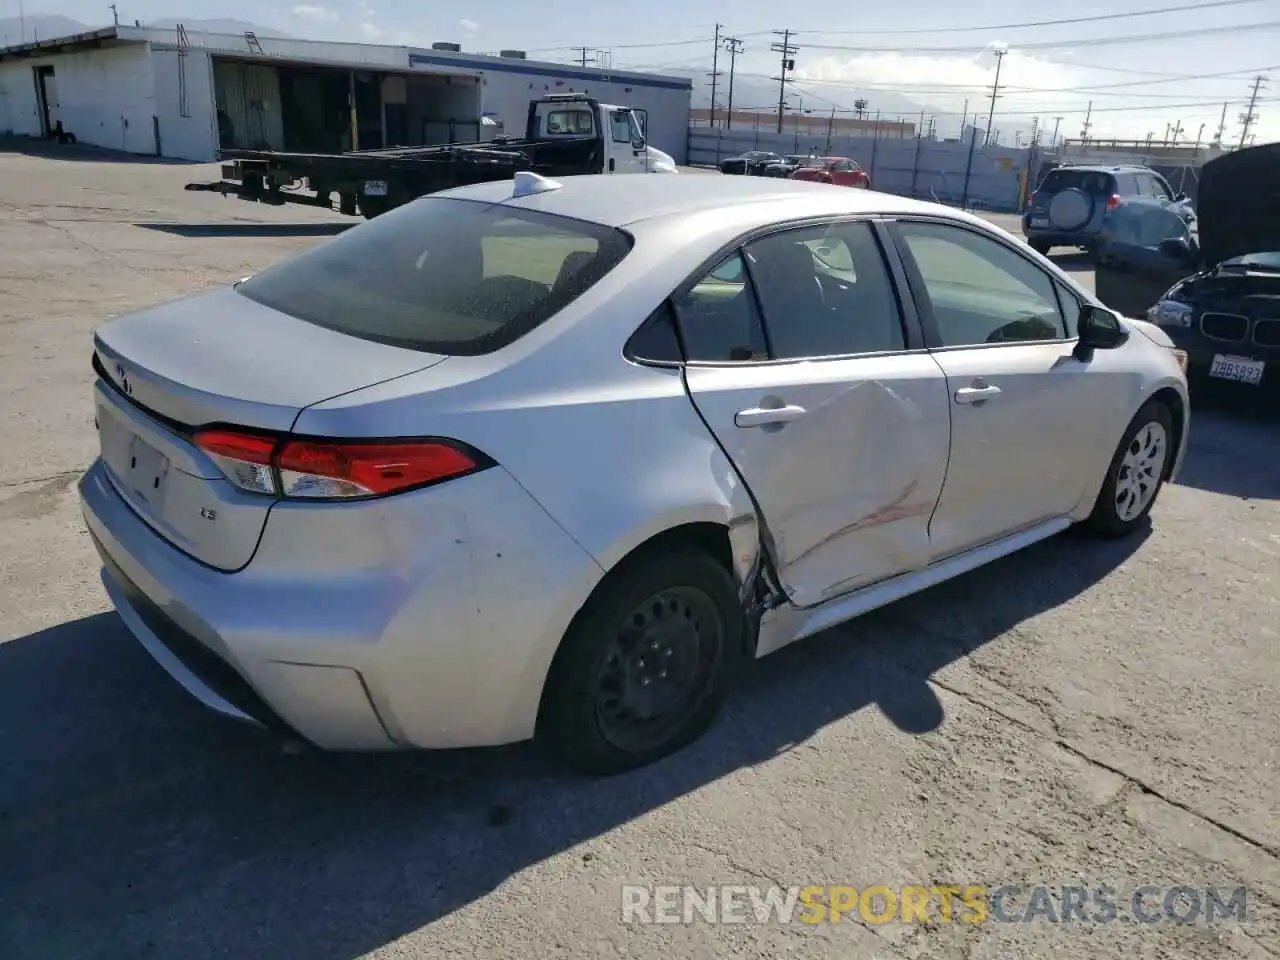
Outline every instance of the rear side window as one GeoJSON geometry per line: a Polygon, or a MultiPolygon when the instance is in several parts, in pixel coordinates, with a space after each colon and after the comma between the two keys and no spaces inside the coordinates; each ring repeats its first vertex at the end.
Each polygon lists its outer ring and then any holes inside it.
{"type": "Polygon", "coordinates": [[[474,355],[492,352],[514,341],[559,312],[613,269],[631,249],[631,238],[620,230],[597,224],[498,205],[429,196],[399,208],[300,255],[269,268],[238,285],[238,292],[254,301],[304,321],[359,338],[445,355],[474,355]]]}
{"type": "Polygon", "coordinates": [[[695,362],[745,362],[768,359],[768,352],[760,317],[741,254],[736,251],[695,282],[684,295],[674,301],[688,360],[695,362]]]}
{"type": "Polygon", "coordinates": [[[1090,170],[1056,169],[1048,172],[1041,190],[1050,193],[1055,193],[1074,188],[1092,196],[1108,196],[1117,191],[1114,176],[1104,172],[1090,170]]]}
{"type": "Polygon", "coordinates": [[[588,136],[594,134],[594,120],[592,112],[588,110],[577,109],[575,110],[557,110],[549,112],[546,116],[546,134],[553,135],[588,136]]]}

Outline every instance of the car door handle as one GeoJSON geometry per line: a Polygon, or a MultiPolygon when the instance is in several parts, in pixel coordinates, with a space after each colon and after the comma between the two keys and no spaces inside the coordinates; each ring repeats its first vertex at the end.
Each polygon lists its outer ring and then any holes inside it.
{"type": "Polygon", "coordinates": [[[967,387],[957,389],[954,395],[955,402],[959,404],[974,404],[984,402],[1000,395],[1002,391],[996,386],[990,385],[979,387],[967,387]]]}
{"type": "Polygon", "coordinates": [[[797,405],[783,405],[785,406],[768,408],[760,407],[750,408],[738,411],[735,415],[735,425],[741,428],[745,428],[778,424],[784,424],[804,416],[806,412],[805,408],[797,405]]]}

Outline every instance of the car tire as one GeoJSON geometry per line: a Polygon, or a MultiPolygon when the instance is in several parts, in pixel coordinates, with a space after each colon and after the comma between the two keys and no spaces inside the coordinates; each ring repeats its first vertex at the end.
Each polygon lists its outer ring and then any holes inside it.
{"type": "Polygon", "coordinates": [[[1038,253],[1047,256],[1051,248],[1051,244],[1046,241],[1040,240],[1030,240],[1028,242],[1030,247],[1038,253]]]}
{"type": "Polygon", "coordinates": [[[712,723],[724,699],[742,651],[745,622],[734,578],[722,564],[703,551],[686,548],[674,552],[636,556],[602,582],[574,619],[554,659],[544,690],[537,737],[576,772],[608,776],[644,766],[677,751],[699,737],[712,723]]]}
{"type": "Polygon", "coordinates": [[[1106,477],[1091,514],[1085,522],[1086,531],[1103,538],[1112,539],[1130,535],[1142,524],[1152,508],[1167,477],[1176,442],[1171,412],[1166,405],[1158,401],[1148,401],[1137,413],[1127,429],[1110,462],[1106,477]]]}

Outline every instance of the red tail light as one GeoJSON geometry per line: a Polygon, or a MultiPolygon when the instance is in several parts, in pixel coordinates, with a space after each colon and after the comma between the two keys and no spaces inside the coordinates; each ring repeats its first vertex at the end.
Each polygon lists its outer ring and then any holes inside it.
{"type": "Polygon", "coordinates": [[[1121,198],[1119,194],[1113,194],[1106,200],[1106,209],[1109,211],[1115,209],[1121,203],[1121,198]]]}
{"type": "Polygon", "coordinates": [[[215,463],[232,483],[244,490],[278,497],[308,499],[356,499],[389,495],[473,473],[492,465],[492,461],[462,444],[443,439],[376,441],[338,441],[319,439],[298,439],[224,429],[198,431],[194,441],[215,463]]]}

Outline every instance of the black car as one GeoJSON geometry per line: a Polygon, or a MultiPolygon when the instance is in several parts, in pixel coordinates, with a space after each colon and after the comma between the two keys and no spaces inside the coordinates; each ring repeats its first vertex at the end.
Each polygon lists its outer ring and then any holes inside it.
{"type": "Polygon", "coordinates": [[[766,151],[748,151],[739,156],[725,159],[719,162],[718,167],[721,173],[737,175],[751,175],[760,176],[767,165],[784,159],[778,154],[766,151]]]}
{"type": "Polygon", "coordinates": [[[1158,204],[1126,204],[1109,225],[1095,271],[1097,296],[1110,308],[1130,317],[1144,317],[1161,326],[1175,343],[1189,354],[1189,374],[1271,389],[1280,388],[1280,144],[1268,144],[1223,154],[1202,166],[1199,184],[1198,223],[1188,224],[1173,211],[1158,204]]]}
{"type": "Polygon", "coordinates": [[[768,177],[786,178],[797,169],[803,167],[820,163],[819,158],[808,155],[788,155],[763,167],[762,175],[768,177]]]}

